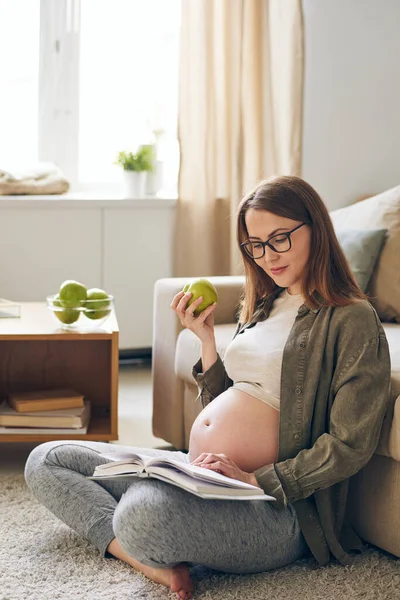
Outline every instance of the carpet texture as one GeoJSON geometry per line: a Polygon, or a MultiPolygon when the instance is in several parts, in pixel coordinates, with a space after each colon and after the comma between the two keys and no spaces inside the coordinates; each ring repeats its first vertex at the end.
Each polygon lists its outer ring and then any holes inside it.
{"type": "MultiPolygon", "coordinates": [[[[154,600],[175,598],[175,594],[163,587],[150,581],[121,561],[101,558],[96,549],[57,519],[36,501],[26,486],[22,475],[4,475],[0,485],[0,513],[1,533],[0,556],[0,600],[103,600],[139,599],[154,600]]],[[[364,554],[355,556],[354,563],[346,568],[335,563],[320,569],[311,558],[303,559],[285,568],[260,574],[238,576],[218,573],[199,566],[191,570],[195,588],[193,600],[310,600],[392,600],[400,598],[400,560],[371,546],[364,554]]]]}

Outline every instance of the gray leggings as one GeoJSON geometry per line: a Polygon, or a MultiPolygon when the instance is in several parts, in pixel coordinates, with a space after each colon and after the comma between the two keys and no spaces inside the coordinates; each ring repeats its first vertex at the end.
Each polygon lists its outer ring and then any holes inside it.
{"type": "MultiPolygon", "coordinates": [[[[117,538],[124,551],[144,564],[158,568],[168,568],[182,562],[203,565],[216,570],[233,573],[250,573],[261,572],[289,564],[309,553],[294,510],[290,504],[284,511],[277,510],[272,502],[256,501],[226,501],[202,499],[179,488],[154,479],[111,480],[102,482],[90,480],[85,477],[92,475],[95,467],[109,461],[100,456],[101,452],[135,451],[154,456],[172,456],[170,451],[83,441],[52,441],[37,446],[29,455],[25,468],[25,479],[34,496],[57,517],[90,542],[107,558],[112,556],[105,550],[113,538],[117,538]]],[[[188,462],[188,454],[177,451],[172,453],[175,459],[188,462]]]]}

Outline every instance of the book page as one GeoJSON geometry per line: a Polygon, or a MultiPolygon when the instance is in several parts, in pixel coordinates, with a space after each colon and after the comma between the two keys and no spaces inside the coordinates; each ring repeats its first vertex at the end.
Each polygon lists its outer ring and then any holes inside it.
{"type": "MultiPolygon", "coordinates": [[[[259,489],[258,487],[226,476],[211,470],[179,461],[172,458],[161,457],[153,457],[132,453],[123,453],[118,452],[114,453],[101,453],[102,456],[120,464],[143,464],[148,472],[152,472],[152,467],[165,467],[169,465],[181,472],[189,474],[192,477],[201,481],[213,481],[219,485],[231,488],[254,489],[259,489]]],[[[106,465],[101,465],[102,469],[106,465]]]]}
{"type": "Polygon", "coordinates": [[[158,464],[162,465],[175,464],[176,461],[165,458],[148,456],[143,454],[130,452],[111,452],[101,453],[100,455],[105,458],[112,461],[117,464],[138,464],[142,465],[146,467],[152,464],[158,464]]]}
{"type": "Polygon", "coordinates": [[[153,476],[162,476],[167,481],[175,481],[183,487],[186,487],[203,493],[212,492],[217,492],[224,495],[235,495],[237,492],[242,493],[246,492],[251,494],[256,493],[263,494],[263,490],[257,487],[251,486],[252,487],[238,488],[220,484],[220,482],[212,481],[191,476],[191,475],[174,468],[151,465],[153,466],[147,470],[153,476]]]}
{"type": "Polygon", "coordinates": [[[138,464],[126,463],[122,464],[113,462],[111,462],[104,465],[98,465],[96,468],[95,466],[94,475],[105,477],[109,477],[115,475],[139,475],[144,473],[147,478],[148,474],[144,470],[143,466],[138,464]]]}
{"type": "Polygon", "coordinates": [[[264,494],[263,490],[255,486],[248,486],[252,489],[246,488],[235,488],[222,486],[217,483],[195,479],[187,474],[173,470],[167,467],[155,467],[153,464],[151,476],[162,481],[172,484],[204,498],[225,499],[239,499],[243,500],[260,499],[270,501],[275,501],[274,497],[264,494]]]}
{"type": "Polygon", "coordinates": [[[117,451],[115,452],[111,452],[101,453],[101,456],[118,463],[135,463],[139,462],[146,466],[154,464],[166,465],[171,464],[180,463],[176,460],[157,456],[149,456],[144,454],[129,452],[121,452],[117,451]]]}
{"type": "MultiPolygon", "coordinates": [[[[152,457],[141,454],[115,452],[117,453],[103,453],[100,455],[111,460],[115,463],[121,464],[135,464],[139,465],[143,464],[146,469],[149,473],[153,473],[153,467],[168,467],[168,465],[181,472],[188,474],[193,478],[200,481],[207,481],[214,482],[222,487],[259,490],[258,486],[254,486],[245,482],[231,478],[211,470],[173,459],[164,457],[152,457]]],[[[99,469],[107,468],[107,465],[100,465],[99,469]]]]}
{"type": "Polygon", "coordinates": [[[102,465],[96,468],[106,468],[112,464],[117,465],[131,464],[143,466],[146,464],[146,459],[150,458],[140,454],[133,453],[119,452],[111,452],[107,453],[100,453],[100,457],[101,456],[113,462],[102,465]]]}
{"type": "Polygon", "coordinates": [[[214,482],[221,486],[232,487],[230,488],[259,489],[258,487],[226,476],[215,471],[173,459],[174,458],[164,458],[152,457],[146,464],[148,472],[152,472],[152,467],[170,465],[178,470],[188,474],[195,479],[214,482]]]}

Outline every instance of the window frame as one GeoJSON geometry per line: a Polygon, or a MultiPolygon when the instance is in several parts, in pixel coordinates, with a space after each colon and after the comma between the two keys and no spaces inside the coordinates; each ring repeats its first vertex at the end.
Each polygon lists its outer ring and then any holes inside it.
{"type": "Polygon", "coordinates": [[[56,163],[62,170],[70,182],[73,189],[79,191],[79,80],[80,20],[81,0],[59,0],[52,2],[40,0],[40,26],[39,75],[38,156],[40,161],[48,161],[56,163]],[[57,85],[48,85],[48,81],[57,81],[57,85]]]}

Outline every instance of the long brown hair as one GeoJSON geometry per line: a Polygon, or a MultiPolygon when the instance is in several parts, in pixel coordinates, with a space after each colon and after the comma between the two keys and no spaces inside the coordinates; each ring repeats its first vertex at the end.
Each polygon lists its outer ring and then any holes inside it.
{"type": "Polygon", "coordinates": [[[294,176],[277,176],[259,183],[256,188],[244,197],[239,205],[237,215],[237,239],[244,264],[245,276],[245,286],[240,305],[239,320],[243,323],[251,320],[258,301],[267,296],[279,287],[269,275],[253,260],[245,252],[239,245],[249,238],[245,220],[246,212],[250,209],[269,211],[277,215],[307,223],[311,228],[311,243],[309,263],[302,284],[302,292],[307,306],[314,309],[322,306],[343,306],[354,303],[360,299],[368,299],[367,295],[362,292],[339,243],[328,211],[320,196],[306,181],[294,176]]]}

